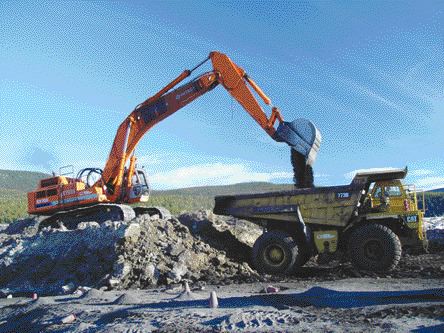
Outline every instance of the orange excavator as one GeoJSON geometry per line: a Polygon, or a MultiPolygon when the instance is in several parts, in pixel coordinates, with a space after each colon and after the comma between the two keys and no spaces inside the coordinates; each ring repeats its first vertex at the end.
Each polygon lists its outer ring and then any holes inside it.
{"type": "Polygon", "coordinates": [[[28,193],[28,213],[45,216],[40,225],[41,227],[64,225],[69,228],[73,228],[82,221],[130,220],[139,214],[157,214],[164,218],[170,214],[162,207],[134,207],[127,205],[148,200],[150,190],[145,171],[136,167],[135,148],[146,132],[156,124],[220,84],[229,92],[265,131],[274,140],[287,143],[305,162],[306,166],[311,166],[315,160],[321,140],[320,133],[312,123],[305,119],[298,119],[292,122],[285,122],[278,108],[272,106],[271,101],[255,82],[247,74],[242,68],[237,65],[225,54],[218,52],[211,52],[207,58],[191,70],[186,70],[153,96],[138,105],[121,124],[118,129],[107,161],[103,170],[98,168],[87,168],[80,171],[75,178],[64,174],[41,180],[37,189],[28,193]],[[211,60],[213,69],[172,90],[208,60],[211,60]],[[269,118],[256,98],[252,90],[272,109],[269,118]],[[279,124],[275,129],[276,120],[279,124]]]}

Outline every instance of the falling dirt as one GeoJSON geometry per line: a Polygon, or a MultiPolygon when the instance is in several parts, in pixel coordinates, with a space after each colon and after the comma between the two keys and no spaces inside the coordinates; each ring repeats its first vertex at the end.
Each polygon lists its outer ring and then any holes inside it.
{"type": "Polygon", "coordinates": [[[291,149],[291,162],[293,169],[294,175],[293,179],[296,188],[309,188],[314,187],[314,181],[313,170],[312,166],[306,163],[306,158],[300,153],[293,149],[291,149]]]}

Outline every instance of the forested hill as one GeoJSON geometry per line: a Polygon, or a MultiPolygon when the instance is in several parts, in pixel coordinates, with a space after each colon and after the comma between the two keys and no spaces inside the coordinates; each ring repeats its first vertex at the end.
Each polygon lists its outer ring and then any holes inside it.
{"type": "MultiPolygon", "coordinates": [[[[208,186],[159,191],[153,191],[148,205],[165,207],[175,214],[185,211],[191,211],[199,209],[212,209],[214,204],[214,196],[220,195],[266,192],[271,191],[288,190],[294,187],[290,184],[275,184],[264,182],[253,182],[249,183],[244,183],[220,186],[208,186]]],[[[0,170],[0,222],[9,222],[17,218],[26,216],[27,203],[26,192],[36,189],[39,179],[51,176],[43,173],[22,171],[0,170]]],[[[430,192],[426,192],[426,216],[444,216],[444,189],[439,189],[430,192]]],[[[421,202],[422,196],[418,195],[421,202]]]]}
{"type": "Polygon", "coordinates": [[[39,180],[43,178],[50,177],[50,175],[44,173],[36,172],[22,171],[4,170],[0,170],[0,190],[12,190],[21,191],[25,192],[33,190],[37,185],[39,180]]]}

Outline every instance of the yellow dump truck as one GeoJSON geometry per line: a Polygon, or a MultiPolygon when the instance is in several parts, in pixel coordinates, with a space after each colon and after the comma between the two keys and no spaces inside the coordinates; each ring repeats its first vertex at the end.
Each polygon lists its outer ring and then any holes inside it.
{"type": "Polygon", "coordinates": [[[400,181],[408,174],[406,169],[391,169],[382,171],[357,173],[349,185],[326,187],[319,187],[276,192],[221,196],[215,198],[214,214],[229,215],[250,221],[263,227],[265,232],[258,238],[253,247],[253,262],[257,270],[271,274],[290,273],[306,263],[314,254],[328,257],[338,251],[346,252],[354,266],[360,269],[375,271],[389,271],[396,267],[400,259],[403,247],[428,247],[423,224],[424,210],[418,208],[417,194],[413,186],[405,185],[400,181]]]}

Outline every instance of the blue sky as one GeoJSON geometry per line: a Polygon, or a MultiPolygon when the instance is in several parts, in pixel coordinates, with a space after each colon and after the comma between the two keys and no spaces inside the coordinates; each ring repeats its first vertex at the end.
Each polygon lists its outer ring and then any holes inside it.
{"type": "MultiPolygon", "coordinates": [[[[324,138],[315,166],[315,184],[320,185],[347,184],[356,169],[409,166],[409,181],[422,188],[444,187],[444,4],[439,1],[375,2],[329,2],[227,1],[77,2],[23,3],[2,1],[0,5],[0,168],[42,171],[57,170],[61,165],[72,164],[78,169],[92,166],[103,167],[119,124],[136,105],[153,94],[186,68],[191,68],[215,49],[226,53],[249,73],[281,110],[286,120],[308,118],[316,124],[324,138]]],[[[253,181],[290,182],[292,175],[289,147],[273,142],[222,88],[218,87],[156,126],[145,136],[136,151],[140,164],[144,164],[156,189],[253,181]]]]}

